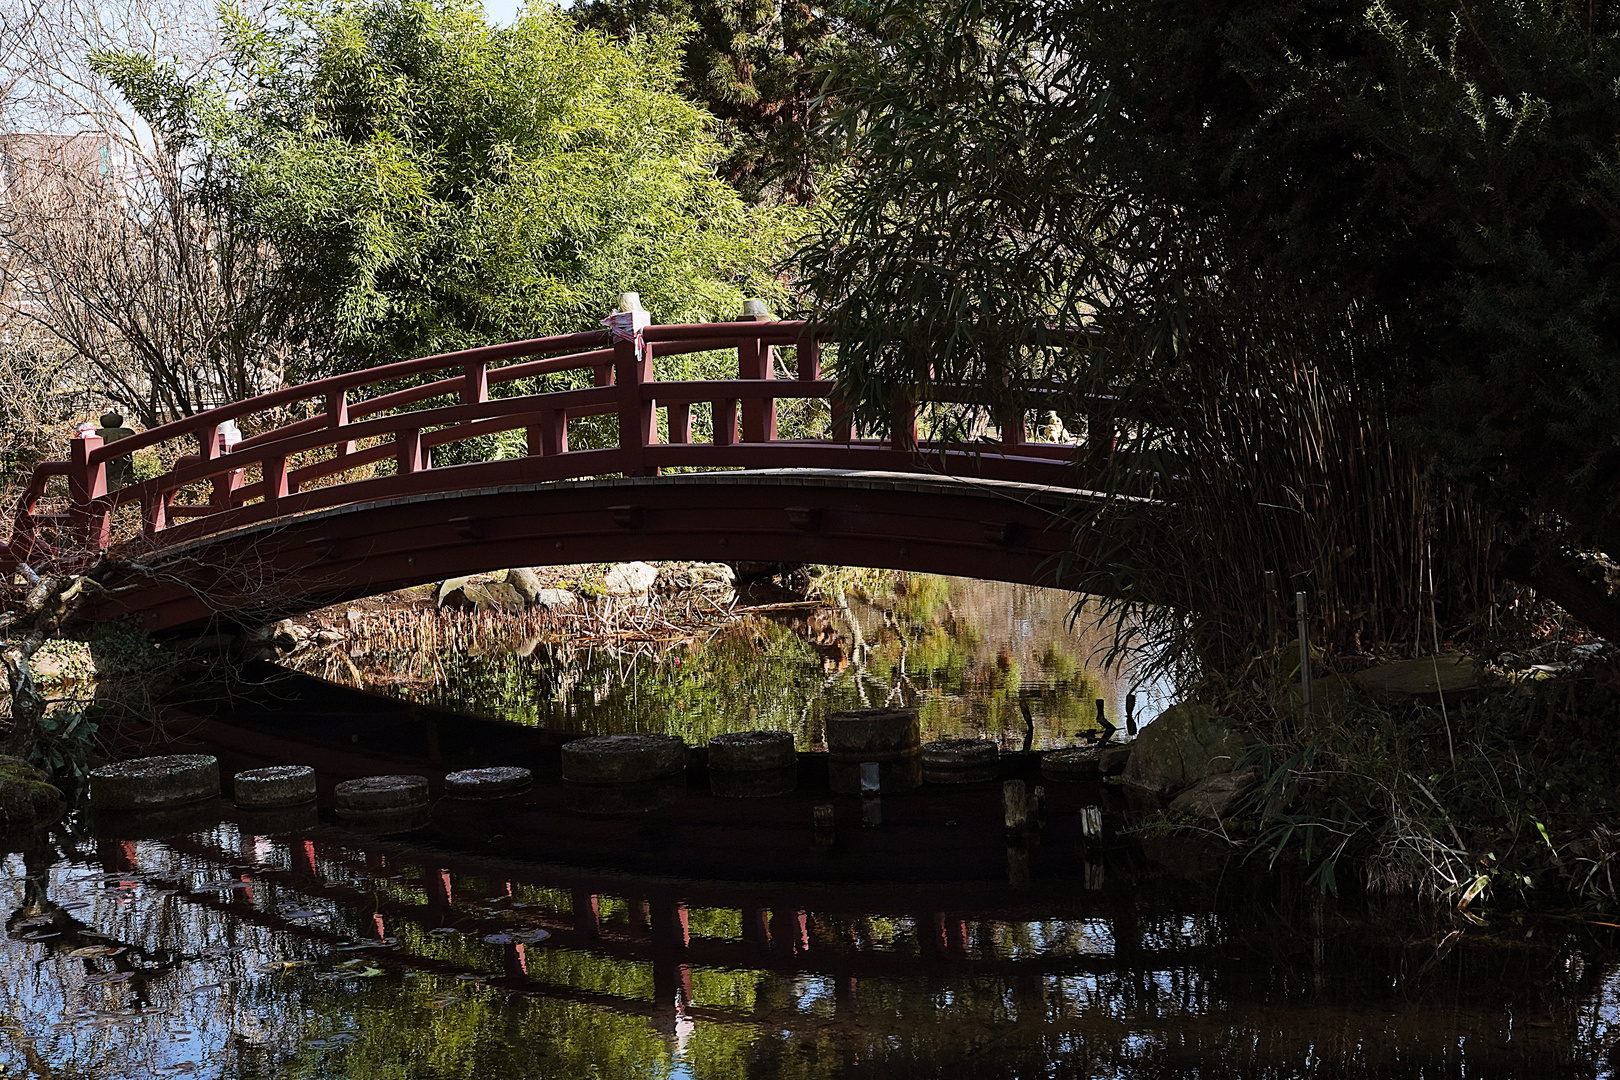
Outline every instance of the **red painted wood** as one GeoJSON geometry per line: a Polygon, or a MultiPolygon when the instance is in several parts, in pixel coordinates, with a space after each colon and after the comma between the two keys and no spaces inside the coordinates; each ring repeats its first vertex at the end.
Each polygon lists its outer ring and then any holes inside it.
{"type": "MultiPolygon", "coordinates": [[[[210,411],[119,441],[119,454],[176,439],[195,439],[199,453],[182,455],[168,474],[105,493],[106,447],[80,440],[71,462],[48,462],[38,467],[15,512],[13,536],[0,550],[0,570],[12,569],[21,558],[87,559],[107,545],[110,512],[126,504],[139,504],[148,545],[169,546],[283,517],[390,499],[603,475],[652,476],[663,468],[871,469],[949,473],[1057,487],[1074,487],[1077,447],[1025,441],[1019,424],[1003,423],[999,454],[984,443],[962,449],[919,442],[915,407],[903,401],[895,410],[885,442],[860,441],[833,383],[820,377],[820,330],[808,324],[739,322],[646,328],[637,338],[613,343],[604,331],[466,350],[323,379],[210,411]],[[513,430],[525,432],[526,457],[437,469],[430,464],[432,447],[513,430]],[[657,382],[655,358],[722,348],[737,349],[739,379],[657,382]],[[776,430],[777,397],[826,398],[833,416],[828,439],[784,442],[776,430]],[[67,519],[78,550],[53,553],[40,532],[55,522],[35,509],[50,478],[69,476],[73,510],[67,519]],[[489,399],[490,386],[589,367],[595,387],[489,399]],[[617,413],[619,447],[585,451],[569,450],[568,420],[617,413]],[[258,428],[289,410],[325,409],[296,421],[269,427],[225,452],[218,429],[227,420],[245,420],[258,428]],[[713,436],[707,443],[692,443],[691,405],[712,402],[713,436]],[[773,347],[792,346],[797,350],[797,379],[777,380],[773,347]],[[212,489],[206,506],[176,506],[176,493],[199,483],[212,489]],[[436,375],[405,389],[354,399],[394,379],[436,375]],[[655,414],[667,409],[669,444],[659,445],[655,414]],[[364,471],[393,459],[395,475],[366,477],[364,471]],[[263,479],[246,485],[244,473],[256,464],[263,479]]],[[[1113,446],[1113,400],[1099,397],[1090,403],[1087,465],[1100,465],[1113,446]]],[[[935,386],[940,400],[974,401],[974,388],[935,386]]],[[[325,534],[305,541],[329,555],[347,541],[325,534]]],[[[992,522],[981,526],[991,535],[1011,535],[992,522]]],[[[712,531],[728,531],[732,523],[716,519],[712,531]]]]}
{"type": "MultiPolygon", "coordinates": [[[[745,442],[760,443],[775,440],[777,433],[777,415],[774,397],[751,396],[742,399],[742,437],[745,442]]],[[[738,343],[739,375],[741,379],[762,382],[774,379],[774,365],[771,347],[759,338],[745,338],[738,343]]]]}
{"type": "Polygon", "coordinates": [[[403,476],[421,471],[425,467],[420,428],[412,428],[398,431],[394,443],[397,475],[403,476]]]}
{"type": "Polygon", "coordinates": [[[820,359],[820,343],[817,339],[811,338],[798,343],[797,358],[798,378],[803,381],[817,381],[821,380],[820,359]]]}
{"type": "Polygon", "coordinates": [[[107,494],[106,467],[104,463],[91,461],[91,453],[104,445],[101,436],[90,434],[72,440],[71,449],[70,496],[72,508],[70,515],[75,542],[82,548],[98,551],[106,548],[110,540],[110,519],[106,513],[97,513],[93,503],[107,494]]]}
{"type": "Polygon", "coordinates": [[[667,403],[668,431],[668,441],[672,444],[686,444],[691,442],[691,402],[683,401],[676,402],[671,401],[667,403]]]}
{"type": "Polygon", "coordinates": [[[615,342],[614,378],[618,394],[619,444],[632,464],[626,470],[626,475],[645,475],[644,456],[646,448],[656,442],[655,402],[643,394],[642,386],[653,379],[652,357],[640,337],[615,342]]]}
{"type": "Polygon", "coordinates": [[[487,368],[484,362],[476,361],[465,365],[464,385],[461,390],[461,400],[463,404],[475,404],[487,401],[489,384],[487,368]]]}
{"type": "Polygon", "coordinates": [[[717,447],[730,447],[738,442],[737,425],[737,410],[738,400],[734,398],[722,398],[711,402],[712,414],[713,444],[717,447]]]}

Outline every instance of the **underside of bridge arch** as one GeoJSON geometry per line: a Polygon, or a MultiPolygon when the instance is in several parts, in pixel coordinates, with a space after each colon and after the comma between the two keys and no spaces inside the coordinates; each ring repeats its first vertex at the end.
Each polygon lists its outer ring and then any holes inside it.
{"type": "Polygon", "coordinates": [[[1077,581],[1087,553],[1075,543],[1074,514],[1099,497],[1066,489],[895,473],[793,470],[727,472],[518,485],[357,504],[227,532],[131,558],[144,568],[109,584],[125,586],[86,615],[95,620],[134,616],[152,633],[197,629],[206,624],[255,625],[348,600],[450,577],[510,567],[635,560],[776,561],[853,565],[958,575],[1061,587],[1077,581]]]}

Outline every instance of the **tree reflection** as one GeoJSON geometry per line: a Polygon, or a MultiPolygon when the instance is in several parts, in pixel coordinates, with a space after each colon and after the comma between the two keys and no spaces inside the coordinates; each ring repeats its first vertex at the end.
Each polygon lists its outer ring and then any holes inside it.
{"type": "Polygon", "coordinates": [[[1089,666],[1104,642],[1083,620],[1078,631],[1070,628],[1071,593],[928,575],[903,575],[879,597],[738,618],[703,636],[656,648],[644,642],[618,649],[577,647],[566,639],[512,641],[476,650],[451,651],[374,647],[361,640],[332,653],[297,656],[294,664],[308,673],[361,679],[368,687],[434,706],[563,730],[596,734],[649,731],[674,733],[699,746],[719,733],[757,727],[793,731],[802,750],[819,745],[824,717],[831,711],[889,703],[919,708],[925,738],[990,737],[1010,748],[1022,747],[1026,709],[1036,728],[1035,745],[1060,745],[1095,727],[1095,700],[1118,712],[1117,674],[1089,666]]]}
{"type": "Polygon", "coordinates": [[[8,911],[0,1074],[94,1080],[199,1075],[236,1078],[666,1077],[958,1077],[1022,1075],[1291,1077],[1309,1060],[1313,1076],[1390,1076],[1597,1070],[1614,1038],[1620,982],[1611,953],[1566,923],[1511,941],[1457,929],[1405,907],[1328,901],[1285,880],[1231,871],[1223,883],[1182,880],[1134,855],[1111,867],[1104,891],[942,895],[878,890],[797,900],[784,888],[583,877],[539,867],[461,870],[457,855],[328,832],[262,838],[220,822],[193,834],[133,842],[61,828],[12,847],[0,886],[8,911]],[[702,907],[684,900],[687,889],[704,892],[702,907]],[[23,940],[37,926],[56,936],[23,940]]]}

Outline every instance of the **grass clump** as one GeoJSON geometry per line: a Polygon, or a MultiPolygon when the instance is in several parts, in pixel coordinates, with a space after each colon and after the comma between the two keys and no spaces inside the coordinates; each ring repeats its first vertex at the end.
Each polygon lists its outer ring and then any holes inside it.
{"type": "Polygon", "coordinates": [[[1620,903],[1614,864],[1620,849],[1620,796],[1612,780],[1620,771],[1620,749],[1613,737],[1614,718],[1620,711],[1620,679],[1599,660],[1555,672],[1495,670],[1495,677],[1474,699],[1389,706],[1352,693],[1338,698],[1306,724],[1295,712],[1276,712],[1259,725],[1265,734],[1246,762],[1260,765],[1265,779],[1254,792],[1234,836],[1270,861],[1302,861],[1323,890],[1336,892],[1348,873],[1371,894],[1416,893],[1466,911],[1483,903],[1542,905],[1575,902],[1588,909],[1611,913],[1620,903]]]}

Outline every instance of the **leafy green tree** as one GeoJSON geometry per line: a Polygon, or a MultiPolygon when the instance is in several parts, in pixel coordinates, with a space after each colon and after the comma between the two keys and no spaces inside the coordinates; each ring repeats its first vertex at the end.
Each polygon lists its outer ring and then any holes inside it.
{"type": "Polygon", "coordinates": [[[639,33],[674,28],[689,34],[681,52],[681,86],[723,123],[719,134],[727,149],[719,173],[753,201],[777,199],[800,204],[815,202],[839,164],[844,142],[839,130],[826,123],[836,100],[826,84],[831,72],[870,52],[874,41],[859,19],[858,5],[838,2],[819,4],[788,0],[585,0],[571,10],[582,25],[634,40],[639,33]]]}
{"type": "Polygon", "coordinates": [[[745,297],[777,288],[767,268],[795,226],[791,213],[751,208],[713,174],[719,152],[703,112],[677,94],[672,38],[644,35],[623,46],[578,28],[555,7],[531,6],[510,29],[493,29],[474,0],[322,0],[289,4],[260,24],[227,7],[223,24],[234,60],[221,78],[199,78],[160,58],[127,51],[102,55],[96,63],[152,125],[227,163],[218,182],[191,196],[235,206],[261,226],[284,265],[278,287],[318,316],[322,349],[307,376],[489,342],[594,328],[623,290],[636,290],[661,322],[732,317],[745,297]]]}
{"type": "MultiPolygon", "coordinates": [[[[1260,551],[1303,587],[1340,590],[1341,640],[1360,639],[1368,608],[1431,606],[1435,589],[1420,586],[1429,555],[1440,565],[1442,622],[1490,595],[1477,576],[1487,557],[1610,637],[1620,636],[1620,605],[1582,569],[1581,552],[1620,555],[1620,367],[1616,334],[1620,183],[1613,142],[1620,49],[1615,13],[1569,2],[1327,3],[883,0],[874,13],[891,46],[848,94],[860,165],[803,261],[817,303],[848,328],[839,373],[878,423],[896,392],[928,399],[941,383],[967,383],[1006,414],[1033,387],[1080,393],[1131,382],[1154,404],[1126,417],[1134,451],[1115,480],[1200,510],[1181,524],[1210,532],[1200,551],[1181,551],[1155,599],[1222,606],[1208,582],[1229,549],[1239,555],[1231,592],[1259,601],[1260,551]],[[1083,340],[1037,328],[1086,326],[1083,340]]],[[[1234,601],[1222,610],[1237,646],[1251,644],[1257,609],[1234,601]]],[[[1138,565],[1125,575],[1140,592],[1154,568],[1138,565]]]]}

